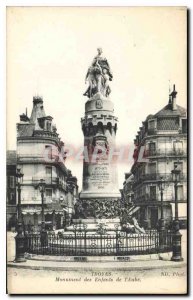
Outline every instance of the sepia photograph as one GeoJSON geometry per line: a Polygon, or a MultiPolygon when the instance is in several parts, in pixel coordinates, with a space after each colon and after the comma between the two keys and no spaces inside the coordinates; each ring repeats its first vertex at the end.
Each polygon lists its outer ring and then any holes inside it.
{"type": "Polygon", "coordinates": [[[187,180],[187,51],[187,19],[188,11],[186,6],[113,7],[59,6],[7,6],[6,11],[6,191],[7,295],[25,294],[100,295],[116,294],[139,295],[188,295],[187,267],[188,263],[187,251],[188,247],[187,201],[188,195],[187,180]]]}

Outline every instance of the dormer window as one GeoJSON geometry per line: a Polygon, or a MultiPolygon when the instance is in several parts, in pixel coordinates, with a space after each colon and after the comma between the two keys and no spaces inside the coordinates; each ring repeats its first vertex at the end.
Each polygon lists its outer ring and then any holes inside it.
{"type": "Polygon", "coordinates": [[[47,131],[51,131],[51,123],[52,122],[48,121],[46,123],[46,129],[47,131]]]}
{"type": "Polygon", "coordinates": [[[153,120],[149,120],[148,125],[149,130],[150,129],[154,129],[155,127],[155,121],[153,120]]]}
{"type": "Polygon", "coordinates": [[[149,120],[148,121],[148,132],[150,133],[154,133],[154,132],[156,128],[156,120],[155,119],[151,119],[149,120]]]}

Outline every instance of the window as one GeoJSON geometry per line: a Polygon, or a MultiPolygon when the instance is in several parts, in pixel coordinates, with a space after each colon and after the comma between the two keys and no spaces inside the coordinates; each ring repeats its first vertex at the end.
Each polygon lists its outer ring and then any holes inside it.
{"type": "Polygon", "coordinates": [[[46,178],[45,179],[47,184],[51,184],[52,182],[52,167],[48,166],[46,166],[46,178]]]}
{"type": "Polygon", "coordinates": [[[181,141],[174,141],[173,146],[174,144],[174,150],[176,154],[182,153],[183,147],[183,142],[181,141]]]}
{"type": "Polygon", "coordinates": [[[177,197],[178,201],[180,201],[184,200],[183,197],[183,186],[181,185],[177,187],[177,197]]]}
{"type": "Polygon", "coordinates": [[[149,174],[156,174],[156,163],[149,163],[149,174]]]}
{"type": "Polygon", "coordinates": [[[156,146],[155,142],[150,142],[149,145],[149,153],[150,155],[154,155],[155,154],[156,146]]]}
{"type": "Polygon", "coordinates": [[[15,188],[15,177],[14,176],[10,176],[9,179],[9,187],[11,188],[15,188]]]}
{"type": "Polygon", "coordinates": [[[51,122],[47,121],[46,127],[47,131],[50,131],[51,129],[51,122]]]}
{"type": "Polygon", "coordinates": [[[48,159],[52,159],[52,146],[50,145],[45,145],[45,148],[46,156],[48,159]]]}
{"type": "Polygon", "coordinates": [[[174,169],[177,164],[177,169],[181,171],[182,174],[183,172],[183,162],[174,162],[174,169]]]}
{"type": "Polygon", "coordinates": [[[182,133],[187,133],[187,119],[182,119],[182,133]]]}
{"type": "Polygon", "coordinates": [[[156,200],[156,186],[150,186],[150,199],[151,201],[156,200]]]}
{"type": "Polygon", "coordinates": [[[148,125],[148,129],[155,129],[155,121],[153,120],[149,120],[148,125]]]}
{"type": "Polygon", "coordinates": [[[48,166],[46,166],[46,174],[47,176],[51,176],[52,174],[52,167],[48,166]]]}
{"type": "Polygon", "coordinates": [[[16,204],[16,200],[15,195],[13,192],[10,192],[9,203],[12,204],[16,204]]]}
{"type": "Polygon", "coordinates": [[[46,189],[46,197],[48,198],[52,198],[52,189],[46,189]]]}

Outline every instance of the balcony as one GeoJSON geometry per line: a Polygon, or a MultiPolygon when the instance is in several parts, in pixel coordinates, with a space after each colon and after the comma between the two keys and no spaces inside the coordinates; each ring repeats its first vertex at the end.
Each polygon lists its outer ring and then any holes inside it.
{"type": "Polygon", "coordinates": [[[30,162],[36,163],[34,162],[43,163],[56,163],[61,162],[63,163],[65,159],[59,154],[57,153],[50,153],[44,152],[46,153],[38,154],[19,154],[17,155],[17,159],[18,163],[32,163],[30,162]]]}
{"type": "MultiPolygon", "coordinates": [[[[165,181],[169,181],[173,182],[172,174],[170,173],[153,173],[151,174],[143,174],[139,176],[137,177],[139,178],[134,178],[134,182],[133,185],[134,187],[144,182],[149,182],[160,181],[161,176],[165,181]]],[[[182,173],[179,176],[180,181],[182,181],[186,180],[186,174],[182,173]]]]}
{"type": "Polygon", "coordinates": [[[160,200],[160,196],[157,192],[155,195],[145,194],[137,197],[137,195],[135,199],[134,198],[134,203],[138,202],[153,201],[151,202],[158,201],[160,200]]]}
{"type": "MultiPolygon", "coordinates": [[[[161,198],[160,193],[157,193],[153,195],[148,194],[144,194],[139,196],[136,196],[133,202],[135,203],[152,202],[158,202],[157,204],[161,205],[161,198]]],[[[163,199],[164,203],[166,204],[171,203],[175,203],[174,195],[167,196],[164,192],[163,199]]],[[[179,203],[187,203],[187,200],[183,198],[184,197],[179,195],[178,200],[179,203]]]]}
{"type": "Polygon", "coordinates": [[[17,162],[20,163],[24,163],[28,162],[26,163],[33,162],[44,162],[45,164],[45,159],[43,155],[44,154],[18,154],[17,157],[17,162]]]}
{"type": "Polygon", "coordinates": [[[65,191],[67,191],[67,186],[66,182],[65,182],[58,177],[45,177],[41,176],[43,177],[32,177],[32,184],[36,187],[37,187],[40,181],[40,179],[44,179],[47,186],[53,187],[61,189],[65,191]]]}
{"type": "Polygon", "coordinates": [[[38,185],[40,181],[40,179],[44,179],[47,186],[48,185],[58,185],[59,183],[59,178],[57,177],[45,177],[41,176],[43,177],[32,177],[32,184],[34,185],[38,185]]]}
{"type": "Polygon", "coordinates": [[[170,156],[186,156],[187,154],[188,153],[184,150],[180,149],[179,150],[169,149],[161,150],[163,149],[159,149],[155,150],[146,150],[144,153],[144,157],[159,156],[167,157],[170,156]]]}

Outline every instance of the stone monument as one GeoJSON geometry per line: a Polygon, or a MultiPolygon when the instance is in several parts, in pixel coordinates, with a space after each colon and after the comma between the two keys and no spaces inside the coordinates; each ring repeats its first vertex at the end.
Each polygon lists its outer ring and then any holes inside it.
{"type": "Polygon", "coordinates": [[[94,59],[86,75],[86,82],[88,81],[89,85],[83,96],[89,97],[85,105],[85,116],[81,119],[82,129],[84,136],[84,150],[83,173],[83,183],[82,190],[80,194],[80,199],[75,208],[77,216],[83,220],[88,220],[88,222],[97,222],[97,220],[104,220],[113,223],[113,220],[119,220],[121,207],[120,206],[120,200],[121,196],[118,187],[118,182],[116,165],[116,161],[114,160],[115,140],[117,129],[118,118],[114,115],[114,106],[109,97],[111,92],[110,83],[112,81],[113,77],[109,64],[106,58],[102,56],[102,49],[98,48],[98,54],[94,59]]]}

